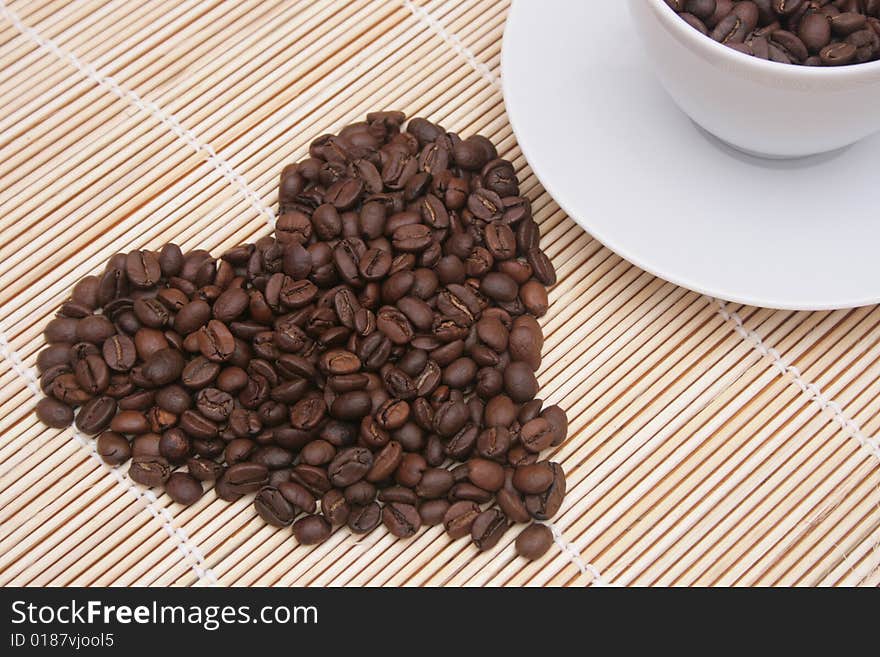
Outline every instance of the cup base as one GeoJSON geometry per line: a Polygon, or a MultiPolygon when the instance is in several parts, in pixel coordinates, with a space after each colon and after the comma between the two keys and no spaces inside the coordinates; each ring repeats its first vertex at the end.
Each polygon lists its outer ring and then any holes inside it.
{"type": "Polygon", "coordinates": [[[722,147],[750,157],[761,159],[781,162],[786,161],[795,161],[806,160],[810,158],[821,157],[824,159],[828,157],[833,157],[849,148],[852,144],[829,150],[812,153],[793,155],[785,155],[766,153],[746,148],[728,141],[716,135],[704,128],[692,119],[693,125],[705,136],[722,147]]]}

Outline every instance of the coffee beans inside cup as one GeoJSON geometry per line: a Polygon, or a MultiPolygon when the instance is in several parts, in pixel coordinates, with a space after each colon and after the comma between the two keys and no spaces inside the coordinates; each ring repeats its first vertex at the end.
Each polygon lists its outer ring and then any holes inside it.
{"type": "Polygon", "coordinates": [[[880,59],[880,0],[664,0],[686,22],[701,33],[738,51],[774,62],[812,66],[837,66],[864,63],[880,59]]]}
{"type": "MultiPolygon", "coordinates": [[[[196,504],[209,481],[220,499],[231,501],[253,494],[255,510],[268,525],[290,526],[300,544],[322,543],[339,524],[360,535],[383,523],[391,534],[406,539],[428,525],[442,525],[453,538],[468,536],[481,551],[495,546],[512,524],[550,520],[560,508],[567,485],[561,465],[542,459],[540,453],[565,441],[568,423],[562,408],[536,400],[543,334],[536,319],[548,310],[547,287],[557,282],[552,263],[539,247],[539,231],[528,199],[520,195],[515,169],[484,136],[460,137],[427,120],[415,117],[403,130],[404,114],[387,110],[313,141],[307,158],[284,168],[279,183],[279,215],[274,235],[234,247],[216,257],[201,249],[185,251],[174,244],[112,256],[103,272],[81,279],[44,332],[47,345],[36,359],[45,396],[37,405],[37,417],[52,428],[74,424],[81,433],[97,436],[96,451],[112,467],[129,462],[128,475],[143,486],[162,487],[174,502],[196,504]]],[[[517,553],[534,560],[549,548],[549,531],[533,525],[517,544],[517,553]]]]}

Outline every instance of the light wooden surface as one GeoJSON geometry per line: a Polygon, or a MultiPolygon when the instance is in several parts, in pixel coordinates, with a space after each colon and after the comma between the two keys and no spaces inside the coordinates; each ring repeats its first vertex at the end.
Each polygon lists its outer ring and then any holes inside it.
{"type": "Polygon", "coordinates": [[[507,2],[460,0],[425,2],[235,2],[175,0],[148,3],[17,0],[0,4],[0,303],[0,584],[57,585],[666,585],[880,585],[880,454],[875,437],[880,426],[880,309],[800,313],[723,304],[656,279],[609,252],[566,217],[542,189],[520,154],[506,117],[499,88],[501,43],[507,2]],[[513,531],[486,555],[431,528],[409,541],[395,541],[381,528],[358,540],[343,529],[318,548],[297,546],[289,530],[266,527],[246,500],[229,505],[209,493],[190,509],[148,494],[94,458],[91,440],[39,426],[32,413],[36,398],[28,383],[43,328],[75,280],[100,268],[112,253],[169,241],[216,251],[270,232],[265,208],[275,205],[277,175],[283,165],[303,156],[311,139],[377,108],[393,108],[428,117],[461,134],[485,133],[515,162],[543,233],[543,244],[561,274],[547,318],[541,397],[568,409],[572,436],[555,454],[568,472],[569,492],[555,523],[569,549],[554,548],[540,561],[528,564],[512,553],[513,531]]]}

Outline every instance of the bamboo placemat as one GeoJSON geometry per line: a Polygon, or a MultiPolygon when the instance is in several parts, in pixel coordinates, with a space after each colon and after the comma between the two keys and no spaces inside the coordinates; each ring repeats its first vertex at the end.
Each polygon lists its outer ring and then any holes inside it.
{"type": "Polygon", "coordinates": [[[0,584],[42,585],[880,585],[880,447],[880,308],[810,313],[767,310],[716,301],[657,279],[609,252],[566,217],[540,186],[516,146],[499,89],[501,40],[508,3],[465,0],[417,2],[108,1],[0,1],[0,290],[0,584]],[[72,432],[45,429],[36,422],[33,369],[43,327],[75,280],[100,268],[113,253],[168,242],[217,251],[268,233],[281,166],[303,156],[311,139],[381,107],[429,117],[461,134],[487,134],[515,164],[543,231],[543,244],[561,275],[544,322],[546,337],[541,397],[568,409],[571,436],[555,455],[568,473],[569,492],[556,522],[558,548],[530,564],[513,554],[513,531],[485,555],[433,528],[408,541],[396,541],[381,528],[358,540],[343,529],[318,548],[298,546],[289,530],[266,527],[246,499],[229,506],[211,492],[189,509],[137,486],[96,458],[92,441],[72,432]]]}

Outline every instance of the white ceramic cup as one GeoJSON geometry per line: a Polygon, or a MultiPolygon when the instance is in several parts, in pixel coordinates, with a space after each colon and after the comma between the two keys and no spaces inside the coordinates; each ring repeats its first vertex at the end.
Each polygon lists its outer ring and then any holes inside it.
{"type": "Polygon", "coordinates": [[[703,35],[686,23],[662,0],[629,0],[630,10],[639,36],[662,84],[682,110],[705,130],[738,149],[753,155],[775,158],[801,157],[842,148],[880,130],[880,61],[840,67],[813,67],[775,63],[738,52],[703,35]]]}

